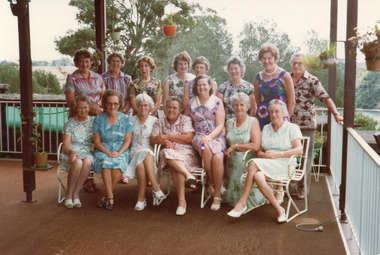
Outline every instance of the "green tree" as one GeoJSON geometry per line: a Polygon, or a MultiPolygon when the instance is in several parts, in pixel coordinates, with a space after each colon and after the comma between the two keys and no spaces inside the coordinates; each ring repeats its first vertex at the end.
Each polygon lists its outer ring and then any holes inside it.
{"type": "MultiPolygon", "coordinates": [[[[32,75],[32,79],[33,93],[44,94],[61,94],[62,90],[60,87],[57,77],[51,73],[47,73],[44,71],[37,70],[39,71],[34,71],[32,75]]],[[[9,84],[9,87],[7,93],[13,94],[16,93],[20,93],[20,86],[19,67],[16,63],[12,63],[10,64],[0,65],[0,83],[9,84]]]]}
{"type": "MultiPolygon", "coordinates": [[[[125,0],[119,0],[115,1],[107,0],[107,30],[110,32],[117,28],[121,28],[121,36],[119,41],[113,41],[107,36],[106,46],[113,51],[118,51],[123,53],[126,60],[123,70],[134,77],[136,74],[135,64],[138,57],[157,51],[161,59],[168,57],[167,52],[164,50],[173,42],[172,38],[166,38],[163,34],[161,25],[164,14],[165,7],[169,1],[143,0],[145,1],[125,0]]],[[[59,38],[55,41],[58,51],[64,54],[72,56],[80,48],[95,48],[94,0],[82,0],[80,1],[70,1],[70,5],[78,8],[78,13],[76,18],[81,27],[78,31],[68,31],[66,35],[59,38]]],[[[187,32],[195,25],[194,13],[201,10],[199,4],[194,4],[181,0],[173,0],[169,2],[178,9],[173,18],[178,27],[178,36],[187,32]]]]}
{"type": "Polygon", "coordinates": [[[361,113],[357,114],[355,114],[354,119],[355,124],[361,125],[362,126],[355,128],[358,130],[376,130],[376,127],[380,124],[376,120],[372,118],[361,113]]]}
{"type": "MultiPolygon", "coordinates": [[[[231,56],[232,50],[232,35],[226,30],[226,20],[215,15],[210,16],[201,16],[197,18],[197,26],[187,33],[182,36],[177,38],[168,49],[167,52],[169,56],[173,56],[178,53],[186,50],[189,53],[193,60],[197,57],[202,56],[206,57],[209,61],[211,66],[209,72],[210,77],[216,78],[218,84],[228,79],[228,74],[225,73],[223,67],[226,63],[227,59],[231,56]]],[[[162,76],[158,78],[163,80],[167,75],[174,72],[172,65],[172,57],[163,59],[163,63],[158,66],[161,67],[159,72],[162,76]]]]}
{"type": "Polygon", "coordinates": [[[238,55],[245,61],[246,69],[245,77],[252,83],[255,74],[262,70],[261,64],[258,60],[258,52],[261,46],[265,43],[273,43],[279,50],[279,57],[278,66],[279,66],[290,71],[290,66],[288,63],[292,54],[298,50],[298,48],[291,46],[291,42],[288,35],[278,30],[278,25],[273,20],[265,19],[259,22],[250,22],[245,25],[240,35],[241,39],[239,45],[240,50],[238,55]]]}
{"type": "Polygon", "coordinates": [[[41,87],[43,89],[43,93],[41,94],[62,94],[63,92],[58,81],[57,76],[49,72],[47,72],[43,70],[37,70],[33,72],[33,86],[41,87]]]}
{"type": "Polygon", "coordinates": [[[372,109],[377,107],[380,101],[380,73],[376,72],[368,72],[362,80],[360,84],[356,89],[356,97],[355,99],[356,103],[356,107],[366,109],[372,109]]]}

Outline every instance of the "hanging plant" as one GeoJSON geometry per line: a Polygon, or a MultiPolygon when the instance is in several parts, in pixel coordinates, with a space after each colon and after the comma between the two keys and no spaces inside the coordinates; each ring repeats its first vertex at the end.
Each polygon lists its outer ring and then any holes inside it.
{"type": "MultiPolygon", "coordinates": [[[[354,30],[357,35],[347,39],[364,54],[365,54],[367,67],[368,71],[380,71],[380,27],[379,29],[380,24],[380,20],[376,22],[375,27],[370,27],[365,29],[361,29],[355,28],[354,30]]],[[[357,53],[351,50],[350,55],[354,55],[357,53]]]]}
{"type": "Polygon", "coordinates": [[[173,20],[173,13],[170,14],[169,13],[163,21],[163,27],[165,36],[174,36],[176,31],[176,26],[173,20]]]}

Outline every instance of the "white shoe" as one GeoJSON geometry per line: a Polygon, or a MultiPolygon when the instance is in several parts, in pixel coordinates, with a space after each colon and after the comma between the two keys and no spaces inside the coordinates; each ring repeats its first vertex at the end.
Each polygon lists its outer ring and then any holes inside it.
{"type": "Polygon", "coordinates": [[[277,218],[277,222],[280,223],[282,223],[286,221],[286,217],[285,210],[282,206],[281,208],[282,210],[282,214],[277,218]]]}
{"type": "MultiPolygon", "coordinates": [[[[215,204],[213,202],[210,209],[213,211],[218,211],[220,209],[221,205],[222,204],[215,204]]],[[[219,197],[215,197],[212,199],[217,200],[221,200],[219,201],[223,200],[219,197]]]]}
{"type": "Polygon", "coordinates": [[[147,206],[146,199],[143,201],[138,201],[135,206],[134,209],[134,210],[139,211],[145,210],[143,209],[147,206]]]}
{"type": "Polygon", "coordinates": [[[227,194],[227,190],[222,184],[221,190],[220,191],[222,196],[226,195],[227,194]]]}
{"type": "Polygon", "coordinates": [[[65,199],[65,204],[66,208],[70,208],[69,209],[73,208],[74,204],[73,206],[73,202],[72,199],[65,199]]]}
{"type": "Polygon", "coordinates": [[[165,194],[161,191],[163,190],[160,190],[156,192],[153,189],[152,191],[152,195],[154,200],[156,200],[156,203],[154,204],[158,205],[166,198],[165,194]]]}
{"type": "Polygon", "coordinates": [[[74,199],[73,206],[76,208],[81,208],[82,206],[81,201],[78,199],[74,199]]]}
{"type": "Polygon", "coordinates": [[[186,212],[186,206],[185,208],[183,207],[177,207],[176,211],[176,215],[179,216],[183,216],[186,212]]]}
{"type": "Polygon", "coordinates": [[[237,218],[241,216],[247,209],[247,206],[246,206],[240,211],[231,210],[229,213],[226,213],[231,217],[237,218]]]}

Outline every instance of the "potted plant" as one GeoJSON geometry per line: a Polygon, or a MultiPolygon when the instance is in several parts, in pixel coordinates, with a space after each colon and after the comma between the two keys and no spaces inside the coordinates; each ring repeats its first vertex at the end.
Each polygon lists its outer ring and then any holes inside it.
{"type": "Polygon", "coordinates": [[[169,13],[163,21],[163,27],[165,36],[174,36],[176,31],[176,25],[174,24],[173,17],[173,13],[170,14],[169,13]]]}
{"type": "Polygon", "coordinates": [[[24,16],[26,14],[27,6],[27,4],[31,1],[29,0],[8,0],[10,3],[11,10],[13,15],[16,16],[24,16]]]}
{"type": "MultiPolygon", "coordinates": [[[[372,71],[380,71],[380,20],[376,22],[375,27],[370,27],[359,31],[358,27],[354,29],[356,35],[348,39],[351,43],[361,51],[365,56],[367,66],[367,70],[372,71]]],[[[355,56],[355,51],[351,51],[350,54],[355,56]]]]}
{"type": "MultiPolygon", "coordinates": [[[[34,120],[30,123],[35,129],[34,133],[33,131],[30,138],[29,136],[28,142],[32,145],[35,146],[35,150],[34,154],[35,158],[35,167],[38,168],[47,168],[48,166],[48,156],[47,152],[43,150],[41,137],[41,133],[38,132],[38,129],[41,129],[42,125],[42,124],[33,119],[34,120]]],[[[21,135],[18,139],[19,142],[24,137],[24,133],[21,133],[21,135]]],[[[25,120],[26,119],[21,113],[20,115],[21,121],[25,120]]],[[[33,118],[37,116],[37,112],[33,111],[33,118]]]]}
{"type": "Polygon", "coordinates": [[[316,131],[315,134],[314,148],[313,155],[313,160],[319,156],[320,149],[323,147],[325,140],[325,138],[320,132],[316,131]]]}
{"type": "Polygon", "coordinates": [[[336,66],[336,61],[335,57],[336,51],[336,43],[332,43],[326,42],[324,47],[319,55],[319,57],[323,66],[323,68],[330,68],[336,66]]]}
{"type": "Polygon", "coordinates": [[[120,35],[122,30],[122,27],[117,27],[111,31],[110,34],[112,40],[116,41],[120,39],[120,35]]]}

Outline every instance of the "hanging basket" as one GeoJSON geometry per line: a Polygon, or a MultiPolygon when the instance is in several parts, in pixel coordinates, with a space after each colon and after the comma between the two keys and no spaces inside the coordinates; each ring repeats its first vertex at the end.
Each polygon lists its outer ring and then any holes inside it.
{"type": "Polygon", "coordinates": [[[10,5],[12,13],[15,16],[21,16],[21,17],[25,15],[27,10],[27,5],[23,3],[17,3],[13,4],[11,3],[10,5]]]}
{"type": "Polygon", "coordinates": [[[115,41],[120,39],[120,36],[121,32],[110,32],[111,39],[115,41]]]}
{"type": "Polygon", "coordinates": [[[369,71],[380,71],[380,57],[376,57],[374,58],[366,58],[366,63],[368,72],[369,71]]]}
{"type": "Polygon", "coordinates": [[[176,31],[176,27],[178,26],[175,25],[167,25],[163,26],[165,36],[174,36],[176,31]]]}
{"type": "Polygon", "coordinates": [[[323,68],[327,69],[332,67],[336,66],[336,60],[334,56],[320,56],[320,59],[323,66],[323,68]]]}

